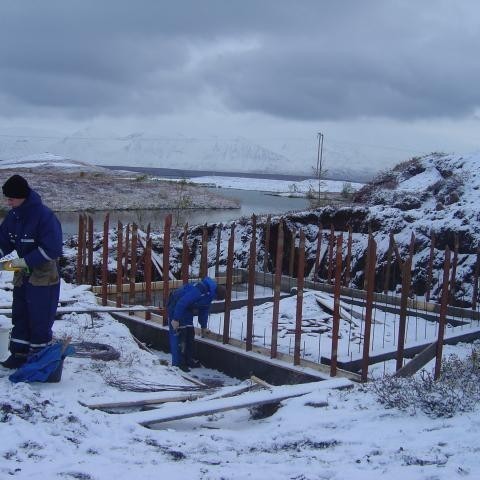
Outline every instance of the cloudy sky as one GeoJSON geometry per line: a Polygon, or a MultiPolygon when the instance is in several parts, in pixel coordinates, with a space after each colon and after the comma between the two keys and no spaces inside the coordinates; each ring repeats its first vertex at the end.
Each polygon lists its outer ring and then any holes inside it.
{"type": "Polygon", "coordinates": [[[318,131],[325,134],[325,147],[332,150],[353,149],[385,157],[385,161],[432,151],[465,152],[480,150],[480,61],[480,5],[477,0],[340,0],[336,2],[320,0],[100,0],[2,0],[0,4],[0,136],[36,127],[66,133],[87,127],[117,134],[145,130],[149,135],[243,137],[260,142],[273,138],[315,140],[318,131]]]}

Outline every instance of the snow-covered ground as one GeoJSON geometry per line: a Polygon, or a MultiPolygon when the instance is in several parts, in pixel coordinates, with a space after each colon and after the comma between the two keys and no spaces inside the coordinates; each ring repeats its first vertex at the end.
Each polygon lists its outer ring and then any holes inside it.
{"type": "MultiPolygon", "coordinates": [[[[304,196],[313,192],[318,192],[319,187],[318,180],[312,179],[299,181],[279,180],[259,178],[253,178],[222,176],[201,176],[188,178],[189,182],[221,188],[258,191],[275,193],[281,195],[304,196]]],[[[350,182],[335,180],[321,180],[320,187],[320,192],[336,193],[340,193],[346,188],[352,191],[357,190],[363,186],[363,183],[350,182]]],[[[169,180],[182,181],[186,179],[173,179],[169,178],[169,180]]]]}
{"type": "MultiPolygon", "coordinates": [[[[312,393],[283,401],[280,408],[270,417],[254,420],[247,408],[161,424],[155,429],[147,429],[137,424],[137,414],[120,413],[114,414],[88,408],[80,404],[176,396],[180,393],[170,390],[177,387],[183,394],[197,387],[181,376],[179,371],[167,365],[168,355],[141,350],[126,328],[106,313],[94,314],[65,314],[54,326],[56,338],[71,336],[73,342],[85,341],[109,344],[121,353],[121,359],[109,362],[78,357],[66,357],[61,383],[52,384],[13,384],[8,379],[9,371],[0,367],[0,478],[34,479],[57,478],[95,480],[144,478],[199,479],[376,479],[427,479],[478,478],[480,471],[477,446],[480,423],[477,412],[458,414],[452,418],[430,418],[421,413],[409,414],[395,409],[387,410],[376,402],[373,393],[358,386],[346,391],[312,389],[312,393]],[[122,385],[156,386],[169,391],[141,393],[119,390],[122,385]]],[[[81,308],[93,304],[93,295],[84,288],[62,283],[61,299],[81,308]]],[[[0,302],[4,307],[11,302],[10,273],[4,272],[0,274],[0,302]]],[[[292,318],[295,314],[295,303],[291,301],[283,304],[282,313],[292,318]]],[[[446,352],[466,354],[471,350],[468,346],[446,347],[446,352]]],[[[211,378],[212,372],[200,368],[199,379],[211,378]]],[[[226,385],[239,384],[239,380],[229,380],[226,385]]],[[[177,403],[179,412],[187,406],[177,403]]],[[[227,380],[217,374],[216,379],[227,380]]]]}

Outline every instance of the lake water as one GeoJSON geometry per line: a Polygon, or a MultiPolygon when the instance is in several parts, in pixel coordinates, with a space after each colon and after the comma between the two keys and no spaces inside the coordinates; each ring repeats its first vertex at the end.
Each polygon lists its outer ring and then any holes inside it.
{"type": "MultiPolygon", "coordinates": [[[[309,201],[304,198],[291,198],[275,196],[257,191],[226,189],[215,189],[220,194],[226,197],[238,199],[242,207],[238,209],[207,209],[182,211],[178,216],[175,212],[168,210],[135,210],[110,212],[110,225],[116,225],[119,219],[124,225],[135,222],[141,227],[145,228],[150,222],[152,229],[162,230],[167,213],[173,213],[173,222],[182,225],[186,222],[190,225],[217,222],[228,222],[245,216],[249,217],[253,214],[279,214],[297,210],[303,210],[309,208],[309,201]]],[[[57,215],[62,224],[64,238],[78,233],[78,212],[58,212],[57,215]]],[[[90,213],[94,221],[94,230],[99,231],[103,226],[106,212],[90,213]]]]}

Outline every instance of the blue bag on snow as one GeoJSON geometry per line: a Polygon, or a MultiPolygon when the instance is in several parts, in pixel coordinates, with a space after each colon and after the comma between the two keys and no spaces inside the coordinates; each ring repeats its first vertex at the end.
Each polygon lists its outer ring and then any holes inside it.
{"type": "Polygon", "coordinates": [[[23,366],[8,377],[13,383],[24,382],[56,382],[60,381],[64,358],[69,355],[73,354],[75,351],[73,347],[69,345],[65,348],[64,342],[59,342],[46,347],[39,352],[31,356],[23,366]]]}

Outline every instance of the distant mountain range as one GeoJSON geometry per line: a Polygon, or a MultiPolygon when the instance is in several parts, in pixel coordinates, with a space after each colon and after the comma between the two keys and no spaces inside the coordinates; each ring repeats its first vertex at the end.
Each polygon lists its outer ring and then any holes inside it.
{"type": "MultiPolygon", "coordinates": [[[[163,168],[190,170],[202,170],[228,172],[241,172],[314,176],[317,158],[316,140],[268,140],[260,144],[241,137],[228,139],[216,137],[203,138],[177,137],[155,137],[142,133],[135,133],[123,137],[100,133],[88,128],[63,137],[51,132],[28,130],[4,132],[0,135],[0,160],[18,159],[28,155],[49,153],[102,166],[117,166],[163,168]]],[[[323,159],[326,171],[325,178],[365,182],[386,165],[380,161],[375,162],[352,152],[331,151],[325,147],[323,159]]]]}

